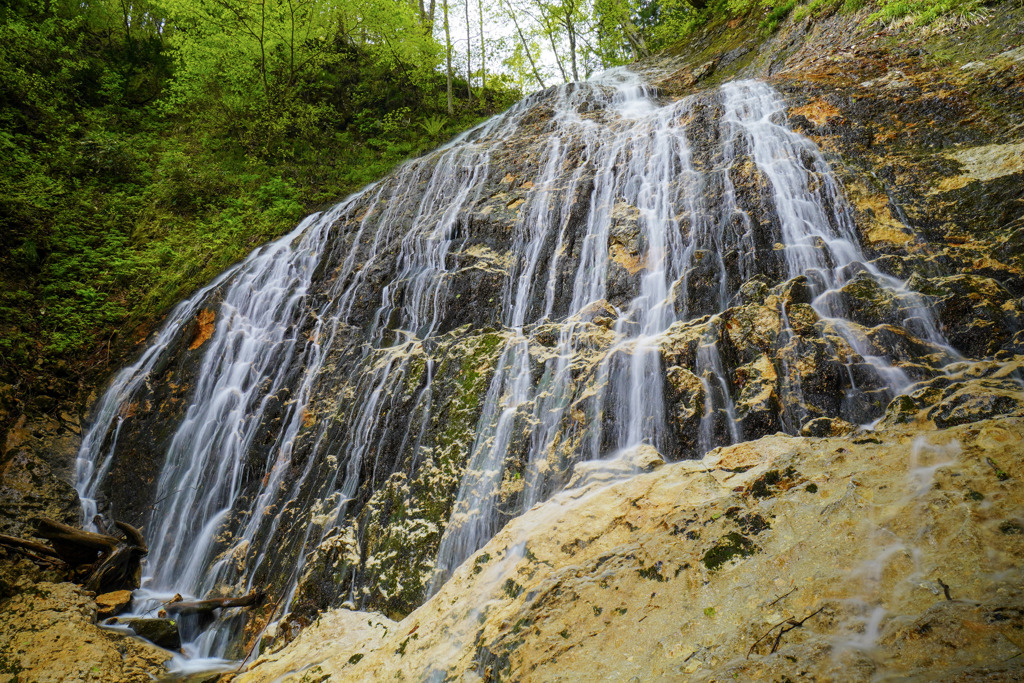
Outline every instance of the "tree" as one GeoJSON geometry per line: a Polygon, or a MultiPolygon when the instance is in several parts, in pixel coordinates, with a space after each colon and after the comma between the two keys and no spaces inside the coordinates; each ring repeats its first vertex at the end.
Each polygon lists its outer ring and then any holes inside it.
{"type": "Polygon", "coordinates": [[[443,16],[443,25],[445,36],[446,74],[446,83],[447,107],[449,116],[454,116],[453,95],[452,51],[453,51],[450,32],[448,0],[442,0],[443,16]]]}
{"type": "Polygon", "coordinates": [[[480,47],[481,69],[481,88],[486,87],[486,41],[484,29],[484,9],[483,0],[478,0],[478,14],[480,33],[480,47]]]}
{"type": "Polygon", "coordinates": [[[206,118],[246,127],[256,146],[288,134],[288,130],[318,127],[323,107],[302,94],[306,87],[346,58],[345,46],[357,46],[382,64],[418,65],[427,69],[433,68],[435,51],[432,39],[422,31],[417,10],[409,4],[378,0],[343,0],[334,3],[323,0],[161,0],[161,8],[169,18],[169,39],[177,57],[176,77],[167,103],[172,111],[205,112],[206,118]]]}
{"type": "MultiPolygon", "coordinates": [[[[466,57],[467,61],[466,68],[467,94],[467,102],[472,101],[472,83],[471,36],[471,20],[469,8],[469,0],[464,0],[466,28],[466,57]]],[[[484,36],[481,33],[481,42],[484,36]]]]}
{"type": "Polygon", "coordinates": [[[505,4],[507,8],[507,15],[512,21],[517,33],[520,43],[521,51],[529,62],[534,77],[541,88],[546,88],[545,84],[538,68],[532,52],[531,46],[524,33],[517,18],[515,9],[511,3],[511,0],[505,0],[505,4]]]}

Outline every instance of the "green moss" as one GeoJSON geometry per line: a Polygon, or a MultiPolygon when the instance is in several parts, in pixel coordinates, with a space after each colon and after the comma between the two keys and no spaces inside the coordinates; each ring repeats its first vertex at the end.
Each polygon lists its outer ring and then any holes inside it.
{"type": "Polygon", "coordinates": [[[818,486],[814,483],[810,483],[806,486],[805,490],[809,493],[813,494],[818,492],[818,486]]]}
{"type": "Polygon", "coordinates": [[[528,628],[533,624],[533,620],[528,617],[523,617],[518,620],[514,625],[512,629],[512,634],[517,634],[521,632],[524,628],[528,628]]]}
{"type": "Polygon", "coordinates": [[[766,17],[760,24],[760,28],[768,33],[774,32],[782,22],[798,4],[798,0],[786,0],[783,3],[771,9],[766,17]]]}
{"type": "Polygon", "coordinates": [[[979,501],[984,500],[985,496],[981,493],[977,491],[969,489],[965,495],[966,498],[973,501],[979,501]]]}
{"type": "Polygon", "coordinates": [[[1005,481],[1010,479],[1010,475],[1001,468],[994,460],[990,458],[986,458],[986,462],[993,470],[998,481],[1005,481]]]}
{"type": "Polygon", "coordinates": [[[353,655],[348,659],[348,663],[353,665],[359,662],[365,655],[361,653],[358,653],[353,655]]]}
{"type": "Polygon", "coordinates": [[[749,557],[758,551],[758,547],[747,538],[736,532],[732,532],[722,537],[716,545],[705,553],[702,559],[703,564],[711,571],[715,571],[719,569],[726,563],[735,558],[749,557]]]}
{"type": "Polygon", "coordinates": [[[510,578],[505,581],[502,587],[502,591],[507,598],[513,599],[517,598],[522,593],[523,589],[514,579],[510,578]]]}
{"type": "Polygon", "coordinates": [[[419,638],[418,634],[414,633],[401,642],[398,648],[395,652],[400,656],[404,656],[408,644],[411,640],[415,640],[419,638]]]}
{"type": "Polygon", "coordinates": [[[708,607],[703,610],[704,615],[709,618],[714,617],[716,613],[716,609],[713,607],[708,607]]]}
{"type": "Polygon", "coordinates": [[[661,582],[667,581],[668,579],[660,574],[660,563],[649,567],[636,570],[638,575],[646,579],[661,582]]]}
{"type": "Polygon", "coordinates": [[[491,557],[490,554],[485,552],[479,556],[475,559],[474,564],[473,573],[478,574],[482,572],[482,565],[490,561],[491,557]]]}
{"type": "Polygon", "coordinates": [[[759,478],[750,486],[749,493],[756,498],[764,498],[773,495],[773,488],[777,487],[781,484],[791,481],[799,476],[794,467],[787,467],[785,471],[770,470],[759,478]]]}
{"type": "Polygon", "coordinates": [[[1024,535],[1024,528],[1017,521],[1006,521],[1001,524],[999,528],[1002,533],[1008,535],[1024,535]]]}
{"type": "Polygon", "coordinates": [[[600,616],[604,609],[600,607],[595,605],[592,605],[592,609],[595,617],[600,616]]]}

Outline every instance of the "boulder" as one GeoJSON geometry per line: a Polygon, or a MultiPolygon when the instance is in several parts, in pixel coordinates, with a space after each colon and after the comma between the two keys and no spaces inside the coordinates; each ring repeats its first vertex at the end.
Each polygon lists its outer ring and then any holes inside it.
{"type": "Polygon", "coordinates": [[[608,459],[580,462],[574,466],[571,477],[565,488],[579,488],[598,483],[607,483],[633,475],[640,472],[649,472],[666,463],[663,458],[654,447],[648,444],[640,444],[616,454],[608,459]]]}
{"type": "Polygon", "coordinates": [[[119,590],[99,595],[95,598],[98,609],[97,615],[99,619],[103,619],[117,615],[125,611],[131,603],[132,597],[132,592],[128,590],[119,590]]]}
{"type": "Polygon", "coordinates": [[[165,649],[172,650],[180,650],[181,642],[177,623],[174,619],[156,618],[125,618],[116,620],[116,624],[126,626],[132,630],[139,637],[165,649]]]}

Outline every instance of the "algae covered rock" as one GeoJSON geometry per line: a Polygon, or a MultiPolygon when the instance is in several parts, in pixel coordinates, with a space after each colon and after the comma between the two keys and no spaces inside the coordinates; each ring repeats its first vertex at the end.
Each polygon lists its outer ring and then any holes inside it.
{"type": "Polygon", "coordinates": [[[165,649],[176,650],[182,646],[177,623],[174,619],[156,618],[126,618],[116,620],[116,624],[128,627],[139,637],[165,649]]]}

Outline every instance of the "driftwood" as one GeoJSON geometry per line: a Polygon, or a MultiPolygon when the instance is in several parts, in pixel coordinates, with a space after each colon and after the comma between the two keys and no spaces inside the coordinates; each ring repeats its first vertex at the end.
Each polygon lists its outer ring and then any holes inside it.
{"type": "Polygon", "coordinates": [[[0,546],[11,548],[17,550],[35,560],[50,564],[62,562],[60,556],[53,548],[36,542],[0,534],[0,546]]]}
{"type": "Polygon", "coordinates": [[[61,562],[67,565],[73,578],[90,590],[100,593],[114,590],[138,588],[141,577],[141,559],[149,552],[141,532],[137,528],[122,522],[114,522],[124,535],[124,539],[108,534],[85,531],[51,519],[39,517],[31,520],[36,528],[36,534],[50,542],[50,547],[35,541],[0,535],[0,545],[18,550],[38,562],[56,563],[61,562]]]}
{"type": "Polygon", "coordinates": [[[112,536],[85,531],[47,518],[36,517],[31,520],[35,526],[37,535],[48,540],[61,558],[72,567],[95,563],[100,554],[115,550],[120,540],[112,536]]]}
{"type": "Polygon", "coordinates": [[[164,609],[170,614],[188,615],[197,614],[208,614],[217,609],[243,607],[259,606],[265,598],[265,594],[260,591],[254,591],[245,596],[232,598],[217,598],[194,601],[176,601],[165,604],[164,609]]]}

